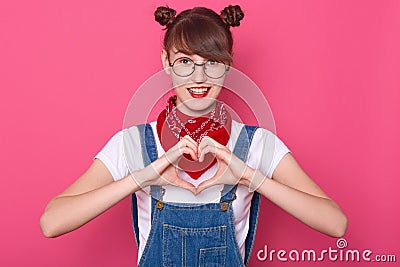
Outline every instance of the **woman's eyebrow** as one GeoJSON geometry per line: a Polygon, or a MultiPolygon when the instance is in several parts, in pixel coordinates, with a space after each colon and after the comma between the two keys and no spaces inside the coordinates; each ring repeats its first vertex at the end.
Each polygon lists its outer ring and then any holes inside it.
{"type": "Polygon", "coordinates": [[[175,55],[180,54],[184,55],[182,56],[187,56],[187,57],[192,55],[194,54],[188,54],[184,52],[186,51],[179,50],[177,51],[173,51],[173,52],[175,55]]]}

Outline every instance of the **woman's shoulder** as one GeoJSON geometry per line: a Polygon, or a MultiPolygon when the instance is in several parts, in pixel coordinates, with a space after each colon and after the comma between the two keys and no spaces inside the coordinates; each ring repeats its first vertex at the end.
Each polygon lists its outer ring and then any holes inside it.
{"type": "Polygon", "coordinates": [[[149,125],[154,131],[156,128],[156,121],[151,121],[151,122],[140,124],[125,127],[121,129],[114,134],[114,136],[118,136],[121,138],[128,138],[126,137],[135,138],[139,138],[139,133],[146,128],[146,125],[149,125]]]}
{"type": "MultiPolygon", "coordinates": [[[[104,151],[115,151],[115,153],[122,153],[126,151],[131,149],[136,150],[141,147],[140,141],[141,135],[141,129],[144,129],[145,124],[136,125],[125,127],[114,132],[107,142],[103,148],[104,151]]],[[[149,124],[152,128],[155,127],[155,122],[150,122],[149,124]]]]}
{"type": "Polygon", "coordinates": [[[252,138],[264,138],[270,136],[276,136],[273,131],[267,129],[260,126],[247,124],[239,122],[235,120],[232,120],[232,124],[231,128],[232,134],[239,134],[240,132],[245,126],[250,127],[256,127],[256,129],[254,133],[254,137],[252,138]]]}

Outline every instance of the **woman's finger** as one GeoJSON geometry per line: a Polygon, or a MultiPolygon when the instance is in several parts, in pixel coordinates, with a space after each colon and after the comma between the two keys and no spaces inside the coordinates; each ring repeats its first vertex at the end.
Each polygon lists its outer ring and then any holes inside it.
{"type": "Polygon", "coordinates": [[[215,176],[205,181],[200,183],[197,187],[197,194],[198,194],[205,189],[206,189],[212,186],[221,184],[225,184],[225,183],[222,178],[220,180],[221,176],[215,176]]]}
{"type": "Polygon", "coordinates": [[[204,136],[200,142],[198,146],[199,150],[200,149],[207,145],[212,144],[213,144],[213,140],[212,138],[208,136],[204,136]]]}
{"type": "Polygon", "coordinates": [[[183,141],[185,142],[180,142],[166,152],[165,154],[170,164],[174,164],[181,158],[183,154],[190,154],[192,158],[192,159],[197,160],[197,148],[193,148],[193,146],[188,142],[183,141]]]}
{"type": "Polygon", "coordinates": [[[221,148],[225,147],[225,146],[221,144],[217,141],[211,137],[209,136],[204,136],[201,141],[199,145],[200,147],[202,143],[214,144],[217,148],[221,148]]]}
{"type": "Polygon", "coordinates": [[[216,146],[215,143],[211,142],[205,142],[199,146],[199,161],[201,162],[204,160],[205,154],[209,153],[213,153],[216,157],[228,163],[230,162],[232,154],[231,151],[224,146],[216,146]]]}
{"type": "Polygon", "coordinates": [[[180,187],[186,189],[190,191],[194,194],[197,194],[197,190],[195,186],[187,181],[184,180],[178,176],[177,177],[172,184],[172,185],[180,187]]]}
{"type": "Polygon", "coordinates": [[[198,159],[197,156],[196,152],[191,149],[192,148],[187,147],[183,147],[180,152],[181,152],[181,155],[186,154],[192,155],[191,156],[193,160],[197,160],[198,159]]]}
{"type": "Polygon", "coordinates": [[[178,143],[179,148],[180,147],[185,146],[192,148],[195,151],[197,152],[198,146],[198,144],[192,139],[187,135],[181,139],[178,143]]]}
{"type": "Polygon", "coordinates": [[[193,184],[190,183],[181,178],[178,173],[176,167],[170,165],[163,175],[163,178],[166,183],[186,189],[190,191],[194,194],[196,194],[196,190],[197,191],[193,184]]]}
{"type": "Polygon", "coordinates": [[[214,177],[200,183],[197,187],[197,194],[206,189],[212,186],[219,184],[221,184],[221,182],[219,182],[219,177],[215,176],[214,177]]]}
{"type": "Polygon", "coordinates": [[[186,135],[181,139],[184,139],[190,142],[191,143],[197,148],[198,144],[197,143],[193,138],[188,135],[186,135]]]}
{"type": "Polygon", "coordinates": [[[207,145],[203,145],[203,146],[200,150],[199,162],[203,162],[204,160],[205,155],[209,153],[213,153],[215,156],[216,152],[216,147],[211,144],[205,144],[207,145]]]}

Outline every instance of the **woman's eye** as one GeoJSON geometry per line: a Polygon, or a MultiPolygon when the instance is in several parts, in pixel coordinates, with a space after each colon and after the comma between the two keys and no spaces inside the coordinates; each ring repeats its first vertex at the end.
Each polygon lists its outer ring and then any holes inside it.
{"type": "Polygon", "coordinates": [[[179,63],[182,64],[189,64],[192,62],[190,60],[186,58],[183,58],[179,60],[179,63]]]}
{"type": "Polygon", "coordinates": [[[214,60],[208,60],[207,63],[209,65],[214,65],[218,64],[218,62],[214,60]]]}

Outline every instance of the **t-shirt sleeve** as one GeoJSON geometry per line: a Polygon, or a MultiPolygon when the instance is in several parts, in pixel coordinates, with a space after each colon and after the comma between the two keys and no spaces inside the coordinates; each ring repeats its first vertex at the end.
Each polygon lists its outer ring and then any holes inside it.
{"type": "Polygon", "coordinates": [[[288,148],[280,138],[270,131],[262,128],[259,128],[254,134],[252,143],[250,147],[250,151],[248,161],[249,166],[260,171],[270,178],[271,178],[274,171],[278,164],[285,154],[291,152],[288,148]]]}
{"type": "Polygon", "coordinates": [[[119,180],[125,177],[129,174],[124,155],[123,146],[123,132],[119,131],[113,136],[109,140],[105,145],[98,153],[98,154],[94,156],[94,159],[100,159],[106,166],[112,175],[115,181],[119,180]]]}

